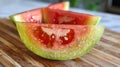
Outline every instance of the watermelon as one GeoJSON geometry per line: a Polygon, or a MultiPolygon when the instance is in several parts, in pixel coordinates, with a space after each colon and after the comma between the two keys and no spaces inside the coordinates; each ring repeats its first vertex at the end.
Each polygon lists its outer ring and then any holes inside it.
{"type": "Polygon", "coordinates": [[[17,29],[19,33],[21,39],[27,48],[37,55],[47,59],[56,60],[67,60],[77,58],[84,55],[85,54],[90,50],[97,44],[100,39],[103,33],[104,29],[104,27],[103,26],[87,25],[73,25],[57,24],[47,24],[31,23],[16,23],[17,29]]]}
{"type": "MultiPolygon", "coordinates": [[[[34,9],[27,11],[15,14],[10,16],[10,19],[13,20],[14,24],[16,22],[36,22],[41,23],[42,21],[42,17],[41,8],[38,8],[34,9]]],[[[48,8],[62,10],[68,10],[69,8],[69,2],[65,1],[67,2],[62,2],[49,5],[48,8]]]]}
{"type": "Polygon", "coordinates": [[[70,11],[59,10],[47,8],[43,8],[42,11],[43,15],[42,13],[43,17],[43,19],[45,23],[56,24],[74,24],[78,25],[76,24],[81,25],[97,25],[99,22],[101,18],[101,17],[88,14],[80,13],[78,13],[70,11]]]}
{"type": "Polygon", "coordinates": [[[54,9],[65,10],[69,10],[69,2],[67,1],[64,2],[56,3],[48,5],[49,8],[54,9]]]}

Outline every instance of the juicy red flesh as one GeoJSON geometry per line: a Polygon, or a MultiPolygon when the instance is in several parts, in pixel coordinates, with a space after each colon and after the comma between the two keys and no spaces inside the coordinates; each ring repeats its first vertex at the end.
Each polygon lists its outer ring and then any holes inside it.
{"type": "Polygon", "coordinates": [[[84,25],[87,24],[88,20],[90,19],[92,15],[87,14],[79,13],[68,11],[56,10],[54,9],[44,8],[44,11],[43,9],[45,16],[46,18],[47,16],[46,21],[47,23],[58,24],[75,24],[76,26],[76,24],[80,25],[84,25]]]}
{"type": "Polygon", "coordinates": [[[61,15],[61,13],[57,12],[59,13],[54,15],[56,19],[55,22],[56,24],[60,23],[58,24],[85,24],[82,22],[86,22],[86,21],[88,17],[85,17],[85,14],[83,19],[83,16],[77,16],[76,14],[76,16],[66,13],[68,14],[61,15]]]}
{"type": "Polygon", "coordinates": [[[67,35],[63,36],[60,37],[61,43],[61,44],[65,45],[63,44],[67,44],[72,41],[74,37],[74,33],[73,29],[70,29],[70,32],[69,32],[65,34],[67,35]]]}
{"type": "MultiPolygon", "coordinates": [[[[38,26],[34,28],[33,29],[33,33],[35,37],[36,38],[47,47],[51,47],[55,46],[53,45],[56,40],[59,40],[59,44],[64,45],[69,44],[71,41],[72,43],[72,41],[74,38],[74,30],[73,29],[69,29],[69,32],[68,32],[63,35],[57,36],[57,34],[55,33],[49,34],[42,29],[43,27],[44,29],[44,27],[38,26]],[[58,38],[60,39],[57,39],[58,38]]],[[[68,31],[68,28],[67,30],[65,29],[61,29],[64,30],[68,31]]],[[[53,29],[51,28],[47,28],[51,30],[53,29]]],[[[45,28],[46,28],[47,27],[45,27],[45,28]]]]}
{"type": "Polygon", "coordinates": [[[32,22],[41,23],[42,21],[41,8],[37,8],[39,9],[36,9],[28,11],[22,13],[21,15],[25,21],[26,22],[32,22]]]}
{"type": "Polygon", "coordinates": [[[39,26],[35,28],[34,27],[33,32],[35,37],[39,40],[40,40],[40,42],[44,43],[46,46],[49,45],[49,47],[52,46],[54,45],[52,45],[55,40],[55,35],[53,35],[55,34],[49,35],[43,31],[41,27],[39,26]]]}

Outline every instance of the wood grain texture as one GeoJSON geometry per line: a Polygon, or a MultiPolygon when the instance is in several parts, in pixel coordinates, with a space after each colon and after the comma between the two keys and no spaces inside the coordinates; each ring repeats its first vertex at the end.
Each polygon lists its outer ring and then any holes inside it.
{"type": "Polygon", "coordinates": [[[115,32],[108,29],[105,29],[104,35],[102,37],[99,43],[88,53],[82,57],[81,58],[77,58],[72,60],[60,61],[56,61],[44,59],[34,54],[27,49],[21,41],[19,37],[18,33],[15,26],[10,20],[3,18],[1,19],[0,20],[0,67],[120,67],[120,34],[119,32],[115,32]]]}

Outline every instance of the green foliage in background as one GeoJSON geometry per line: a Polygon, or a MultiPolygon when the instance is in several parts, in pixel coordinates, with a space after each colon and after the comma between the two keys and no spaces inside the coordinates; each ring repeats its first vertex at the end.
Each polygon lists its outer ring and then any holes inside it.
{"type": "Polygon", "coordinates": [[[80,2],[83,0],[70,0],[70,6],[73,7],[77,7],[77,6],[79,3],[80,2]]]}
{"type": "Polygon", "coordinates": [[[83,3],[84,8],[89,10],[98,11],[99,11],[99,7],[102,2],[106,0],[70,0],[70,6],[72,7],[76,7],[81,3],[83,3]]]}

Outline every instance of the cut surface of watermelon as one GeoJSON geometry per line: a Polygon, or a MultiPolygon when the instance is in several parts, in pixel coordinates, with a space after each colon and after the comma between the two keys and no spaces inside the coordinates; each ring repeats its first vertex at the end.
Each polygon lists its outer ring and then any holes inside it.
{"type": "MultiPolygon", "coordinates": [[[[17,22],[36,22],[41,23],[42,21],[42,17],[41,8],[38,8],[34,9],[27,11],[16,14],[10,16],[10,19],[12,19],[14,23],[17,22]]],[[[68,10],[69,8],[69,2],[65,1],[67,2],[62,2],[49,5],[48,8],[55,9],[64,10],[68,10]]]]}
{"type": "Polygon", "coordinates": [[[58,60],[65,60],[77,58],[84,55],[85,54],[95,46],[96,44],[100,39],[103,33],[104,29],[105,28],[101,26],[85,25],[64,25],[60,24],[62,25],[56,24],[47,24],[31,23],[16,23],[17,29],[19,33],[20,37],[28,49],[30,50],[34,53],[42,57],[47,59],[58,60]]]}
{"type": "Polygon", "coordinates": [[[99,22],[101,18],[101,17],[88,14],[80,13],[78,13],[70,11],[59,10],[47,8],[43,8],[42,11],[43,15],[42,13],[43,17],[45,23],[58,24],[74,24],[78,25],[76,24],[81,25],[97,25],[99,22]]]}

